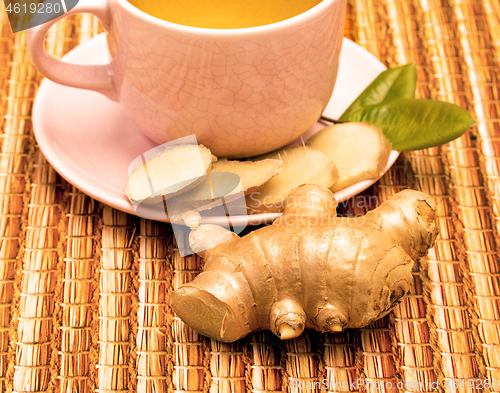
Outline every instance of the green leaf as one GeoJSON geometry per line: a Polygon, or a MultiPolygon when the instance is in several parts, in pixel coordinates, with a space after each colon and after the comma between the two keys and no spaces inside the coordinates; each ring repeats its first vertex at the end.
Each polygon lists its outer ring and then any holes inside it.
{"type": "Polygon", "coordinates": [[[349,121],[358,121],[371,123],[381,128],[386,137],[391,141],[394,150],[405,151],[422,149],[444,144],[457,138],[466,132],[466,131],[477,122],[463,109],[453,104],[440,101],[407,98],[394,100],[387,103],[369,106],[354,113],[349,116],[349,121]]]}
{"type": "Polygon", "coordinates": [[[415,93],[417,76],[415,68],[413,64],[409,64],[401,66],[383,71],[358,97],[349,107],[339,119],[339,121],[346,121],[351,114],[367,106],[379,104],[400,98],[413,98],[415,93]]]}

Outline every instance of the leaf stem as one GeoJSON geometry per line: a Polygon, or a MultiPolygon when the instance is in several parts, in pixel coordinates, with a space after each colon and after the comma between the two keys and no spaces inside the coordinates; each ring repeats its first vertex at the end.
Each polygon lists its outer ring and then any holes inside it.
{"type": "Polygon", "coordinates": [[[345,122],[343,121],[335,120],[330,118],[323,115],[320,118],[320,120],[335,124],[340,124],[345,122]]]}

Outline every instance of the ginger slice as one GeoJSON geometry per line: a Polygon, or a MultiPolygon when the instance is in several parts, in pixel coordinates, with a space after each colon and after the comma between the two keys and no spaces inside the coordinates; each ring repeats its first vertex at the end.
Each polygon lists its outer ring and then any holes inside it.
{"type": "Polygon", "coordinates": [[[281,161],[274,159],[266,159],[259,161],[230,161],[225,158],[213,163],[208,174],[200,184],[188,191],[178,196],[179,200],[190,205],[199,210],[209,210],[214,207],[218,206],[223,202],[221,198],[224,198],[224,203],[237,199],[254,191],[266,183],[281,170],[281,161]]]}
{"type": "Polygon", "coordinates": [[[357,122],[349,122],[330,126],[323,129],[309,139],[306,144],[311,147],[320,150],[324,153],[333,161],[339,172],[339,180],[330,188],[333,192],[338,191],[364,180],[376,178],[382,175],[387,164],[392,148],[391,142],[384,136],[380,128],[367,123],[357,122]]]}
{"type": "Polygon", "coordinates": [[[283,210],[284,206],[284,201],[292,190],[304,184],[315,184],[329,188],[334,184],[338,177],[338,173],[334,164],[325,154],[318,150],[305,146],[290,146],[266,155],[254,158],[253,160],[272,159],[278,159],[283,162],[281,171],[262,187],[256,191],[247,196],[247,207],[253,212],[279,212],[283,210]]]}
{"type": "Polygon", "coordinates": [[[239,200],[241,198],[243,202],[238,210],[243,214],[246,212],[244,205],[243,192],[240,177],[233,173],[217,173],[208,172],[206,176],[203,176],[203,181],[195,187],[188,191],[168,200],[166,203],[168,215],[172,223],[177,224],[183,224],[195,230],[200,224],[202,218],[200,212],[211,210],[224,205],[224,209],[220,213],[224,215],[235,214],[234,209],[228,207],[228,203],[239,200]]]}
{"type": "Polygon", "coordinates": [[[221,159],[214,163],[211,168],[211,173],[218,172],[222,172],[233,173],[239,176],[241,180],[243,191],[246,195],[253,192],[268,182],[273,177],[279,173],[281,169],[282,161],[275,159],[266,159],[259,161],[230,161],[226,159],[221,159]]]}
{"type": "Polygon", "coordinates": [[[127,196],[131,201],[152,203],[160,202],[163,198],[167,199],[186,191],[194,187],[202,181],[203,177],[210,168],[212,161],[217,158],[212,155],[209,149],[202,145],[184,144],[169,146],[153,156],[134,169],[133,169],[128,178],[125,187],[125,192],[127,196]]]}
{"type": "Polygon", "coordinates": [[[243,189],[240,177],[233,173],[218,173],[210,171],[203,177],[203,181],[190,190],[179,195],[176,199],[194,206],[200,206],[209,202],[217,200],[224,197],[229,198],[237,194],[242,195],[243,189]]]}

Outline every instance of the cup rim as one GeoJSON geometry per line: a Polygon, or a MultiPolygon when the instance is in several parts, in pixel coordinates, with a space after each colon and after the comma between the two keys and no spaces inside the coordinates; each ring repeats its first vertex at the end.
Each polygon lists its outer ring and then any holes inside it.
{"type": "Polygon", "coordinates": [[[186,33],[208,35],[246,35],[259,33],[263,32],[268,33],[273,30],[284,30],[301,24],[305,21],[314,19],[314,16],[320,15],[330,7],[334,3],[346,0],[324,0],[302,13],[287,19],[281,20],[270,24],[240,28],[231,28],[227,29],[215,28],[198,27],[179,24],[161,19],[151,15],[141,10],[133,5],[127,0],[116,0],[125,10],[149,23],[155,24],[159,27],[174,29],[186,33]]]}

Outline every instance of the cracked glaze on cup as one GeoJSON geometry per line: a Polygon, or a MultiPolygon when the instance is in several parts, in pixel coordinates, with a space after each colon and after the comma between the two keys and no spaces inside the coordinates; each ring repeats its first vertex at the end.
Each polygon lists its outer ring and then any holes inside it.
{"type": "Polygon", "coordinates": [[[183,26],[157,19],[139,10],[124,0],[84,0],[64,16],[81,13],[92,13],[100,19],[106,32],[111,62],[103,66],[83,66],[64,63],[47,56],[43,44],[47,31],[57,19],[28,30],[29,49],[34,64],[46,77],[60,84],[97,91],[120,103],[132,121],[149,137],[159,143],[193,134],[217,156],[238,158],[259,155],[286,145],[297,138],[316,122],[330,99],[336,79],[344,25],[345,0],[325,0],[298,16],[269,25],[237,29],[212,29],[183,26]]]}

